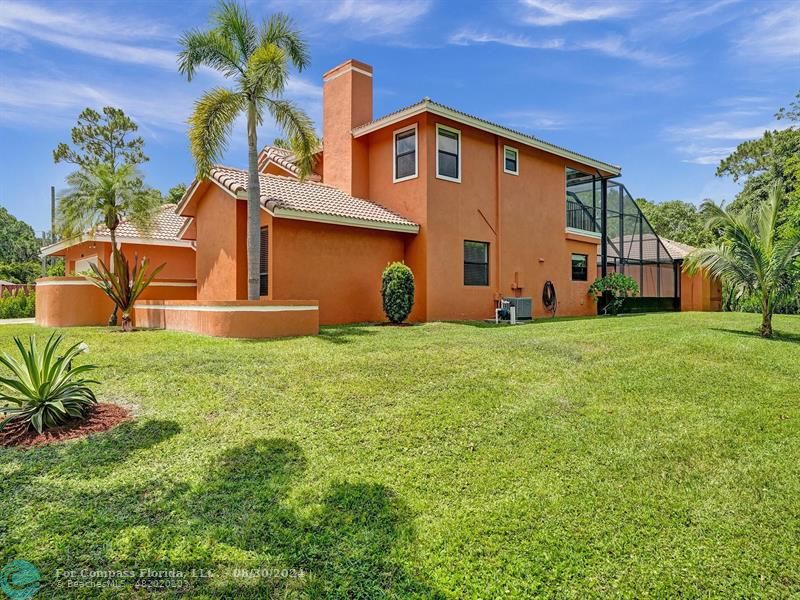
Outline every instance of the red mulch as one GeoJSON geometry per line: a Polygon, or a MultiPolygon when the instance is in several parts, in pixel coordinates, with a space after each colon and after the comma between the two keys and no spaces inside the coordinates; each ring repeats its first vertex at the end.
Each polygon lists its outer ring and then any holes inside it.
{"type": "Polygon", "coordinates": [[[46,430],[41,434],[37,433],[35,429],[26,429],[22,426],[11,423],[0,431],[0,446],[11,446],[30,447],[86,437],[91,434],[106,431],[132,418],[128,410],[115,404],[101,403],[92,406],[87,410],[85,419],[75,421],[66,425],[46,430]]]}

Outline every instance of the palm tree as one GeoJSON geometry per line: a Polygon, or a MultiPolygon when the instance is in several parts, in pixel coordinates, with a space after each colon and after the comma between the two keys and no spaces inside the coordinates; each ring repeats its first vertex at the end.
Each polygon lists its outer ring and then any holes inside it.
{"type": "Polygon", "coordinates": [[[310,118],[291,102],[282,98],[288,79],[289,64],[301,71],[309,64],[308,52],[304,42],[288,17],[280,13],[272,16],[259,28],[255,25],[244,8],[231,1],[223,1],[213,16],[211,29],[207,31],[194,30],[186,33],[180,39],[181,51],[178,57],[178,69],[190,82],[201,65],[218,71],[233,83],[233,89],[218,87],[206,92],[195,104],[195,109],[189,120],[189,138],[198,178],[208,177],[213,164],[226,150],[235,119],[242,114],[246,114],[248,149],[248,220],[247,233],[248,299],[259,299],[260,188],[257,159],[258,146],[256,129],[263,121],[266,111],[289,140],[302,178],[311,172],[318,143],[310,118]]]}
{"type": "Polygon", "coordinates": [[[762,206],[751,212],[732,213],[711,202],[704,203],[703,208],[710,215],[708,227],[719,232],[721,236],[718,243],[707,248],[695,250],[687,258],[685,269],[692,274],[704,269],[710,276],[722,279],[739,295],[756,295],[760,300],[762,311],[762,323],[758,331],[762,337],[772,337],[772,316],[776,303],[784,292],[793,262],[800,256],[800,232],[796,231],[779,240],[776,234],[783,189],[780,182],[776,180],[770,187],[768,199],[762,206]]]}
{"type": "Polygon", "coordinates": [[[161,204],[161,197],[155,190],[143,188],[141,176],[134,164],[123,164],[116,167],[99,163],[87,166],[67,176],[68,190],[60,196],[57,214],[57,229],[62,237],[69,238],[79,235],[87,231],[94,232],[98,226],[103,225],[108,229],[111,240],[113,253],[117,253],[116,230],[123,218],[127,219],[143,231],[148,231],[152,228],[157,211],[161,204]]]}
{"type": "MultiPolygon", "coordinates": [[[[105,225],[109,232],[112,248],[112,261],[119,255],[115,232],[123,217],[145,232],[152,229],[157,211],[161,204],[160,193],[142,186],[142,178],[134,164],[125,163],[116,167],[112,164],[94,163],[85,166],[67,176],[68,190],[59,199],[57,215],[57,229],[62,238],[71,238],[88,231],[93,233],[99,225],[105,225]]],[[[109,325],[117,325],[117,306],[109,317],[109,325]]]]}

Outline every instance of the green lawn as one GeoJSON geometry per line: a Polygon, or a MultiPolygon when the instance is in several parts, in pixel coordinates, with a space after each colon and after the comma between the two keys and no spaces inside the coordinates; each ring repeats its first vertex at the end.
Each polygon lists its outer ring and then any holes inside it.
{"type": "MultiPolygon", "coordinates": [[[[533,596],[719,597],[788,596],[800,594],[800,317],[775,317],[780,339],[768,341],[753,335],[760,318],[743,314],[661,314],[613,318],[546,321],[515,327],[436,323],[404,328],[361,326],[325,328],[319,337],[266,341],[222,340],[168,332],[117,333],[103,328],[68,329],[69,340],[86,340],[102,381],[97,396],[135,407],[136,421],[91,439],[32,450],[0,449],[0,566],[13,558],[32,561],[43,574],[42,597],[146,597],[155,590],[135,590],[136,577],[116,576],[120,588],[74,588],[93,579],[67,576],[57,570],[175,569],[209,577],[176,577],[178,587],[154,593],[198,597],[460,597],[489,598],[533,596]],[[261,577],[243,577],[243,569],[265,569],[261,577]]],[[[48,332],[29,324],[0,327],[0,349],[11,350],[11,336],[48,332]]]]}

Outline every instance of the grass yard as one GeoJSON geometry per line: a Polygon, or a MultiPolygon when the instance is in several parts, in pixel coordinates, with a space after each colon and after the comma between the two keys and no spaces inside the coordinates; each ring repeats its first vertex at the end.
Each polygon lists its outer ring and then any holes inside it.
{"type": "MultiPolygon", "coordinates": [[[[0,566],[15,558],[33,562],[43,574],[41,597],[107,598],[185,595],[195,598],[394,597],[502,598],[543,596],[710,597],[790,596],[800,594],[800,317],[775,316],[775,327],[784,337],[770,341],[755,337],[758,315],[696,313],[548,321],[515,327],[436,323],[404,328],[357,326],[326,328],[318,338],[259,341],[221,340],[167,332],[116,333],[103,328],[68,329],[68,341],[84,339],[91,347],[87,359],[99,365],[99,398],[135,406],[137,420],[90,439],[30,450],[0,449],[0,566]],[[149,569],[183,571],[143,577],[129,573],[89,574],[79,572],[149,569]]],[[[49,333],[30,324],[0,327],[0,349],[11,351],[11,336],[49,333]]]]}

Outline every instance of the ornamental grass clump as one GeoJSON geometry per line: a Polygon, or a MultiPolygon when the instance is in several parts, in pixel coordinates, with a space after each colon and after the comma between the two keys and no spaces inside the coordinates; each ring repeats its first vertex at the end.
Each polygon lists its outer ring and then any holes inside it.
{"type": "Polygon", "coordinates": [[[9,376],[0,376],[0,405],[0,412],[6,416],[0,423],[0,429],[13,424],[29,429],[33,428],[40,434],[46,429],[66,424],[70,421],[84,417],[88,408],[97,403],[95,395],[88,385],[99,382],[84,378],[84,374],[97,367],[90,364],[74,366],[73,361],[88,349],[85,343],[76,343],[61,354],[57,353],[63,337],[55,333],[50,336],[42,351],[37,346],[35,337],[30,335],[27,346],[16,336],[14,341],[21,355],[21,361],[5,353],[0,358],[0,363],[12,372],[9,376]]]}
{"type": "Polygon", "coordinates": [[[114,269],[109,269],[101,259],[98,261],[99,265],[91,264],[92,273],[86,277],[109,297],[122,315],[122,331],[129,332],[133,330],[133,323],[131,315],[135,302],[166,264],[164,263],[155,268],[148,276],[146,272],[148,260],[145,256],[140,263],[136,254],[134,258],[132,270],[127,259],[121,252],[114,252],[112,257],[114,262],[114,269]]]}
{"type": "Polygon", "coordinates": [[[387,317],[392,323],[399,324],[406,320],[412,309],[414,302],[415,285],[413,273],[409,267],[401,262],[393,262],[387,266],[383,273],[381,290],[384,311],[387,317]]]}

